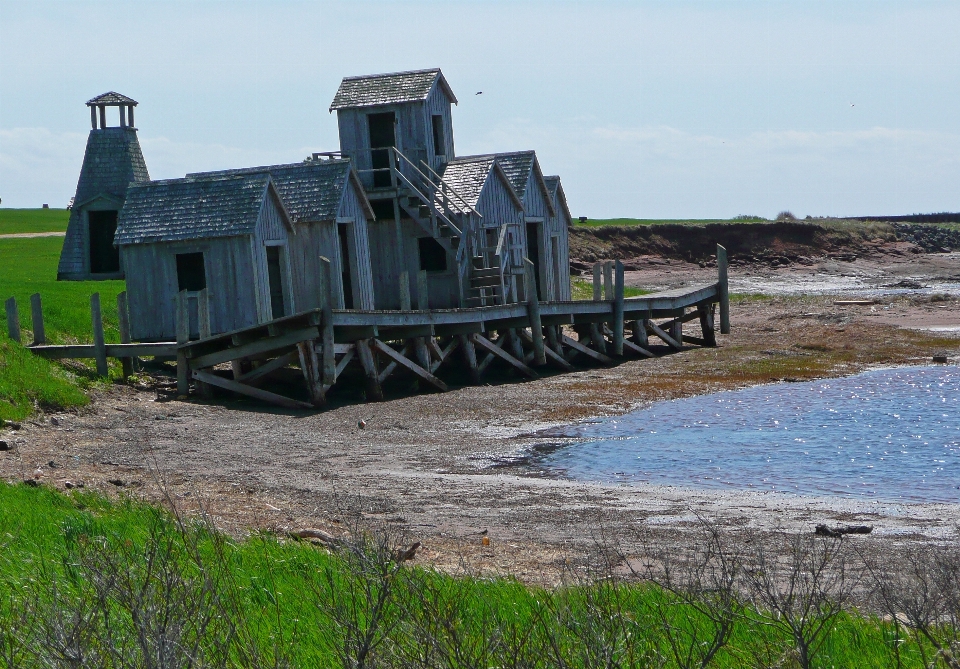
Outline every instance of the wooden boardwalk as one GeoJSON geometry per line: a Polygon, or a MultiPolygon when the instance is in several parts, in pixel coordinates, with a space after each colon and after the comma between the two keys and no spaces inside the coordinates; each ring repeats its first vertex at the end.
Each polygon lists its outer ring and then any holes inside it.
{"type": "MultiPolygon", "coordinates": [[[[458,364],[478,384],[493,365],[506,366],[529,378],[539,378],[536,368],[548,365],[566,371],[574,370],[574,363],[611,364],[622,357],[654,357],[649,341],[653,336],[675,351],[687,344],[716,346],[715,315],[719,304],[721,333],[729,332],[726,251],[719,247],[718,282],[625,299],[623,267],[619,261],[594,268],[594,300],[513,303],[469,308],[389,311],[316,309],[223,334],[209,335],[203,312],[200,316],[201,339],[189,340],[185,295],[181,293],[178,342],[104,344],[99,317],[99,296],[92,298],[94,345],[48,346],[42,340],[42,316],[37,295],[33,301],[35,340],[30,349],[47,358],[96,357],[100,373],[106,375],[106,357],[124,359],[124,374],[129,373],[135,356],[177,357],[178,394],[189,395],[191,380],[198,394],[210,396],[213,386],[285,407],[310,409],[325,406],[328,392],[342,381],[349,367],[362,373],[368,402],[383,400],[383,383],[393,374],[403,371],[435,390],[447,391],[444,370],[458,364]],[[291,366],[304,381],[308,401],[277,392],[291,386],[291,366]],[[699,321],[699,337],[683,333],[684,324],[699,321]],[[271,380],[270,391],[261,387],[271,380]]],[[[8,329],[19,341],[19,325],[14,302],[7,300],[8,329]]],[[[121,339],[127,330],[120,295],[121,339]]]]}

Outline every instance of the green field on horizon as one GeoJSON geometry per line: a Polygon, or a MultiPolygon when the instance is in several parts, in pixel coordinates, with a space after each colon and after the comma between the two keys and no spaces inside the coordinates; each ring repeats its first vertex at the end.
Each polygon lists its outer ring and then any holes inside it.
{"type": "Polygon", "coordinates": [[[65,232],[69,221],[70,211],[63,209],[24,209],[0,208],[0,235],[9,234],[51,232],[65,232]]]}

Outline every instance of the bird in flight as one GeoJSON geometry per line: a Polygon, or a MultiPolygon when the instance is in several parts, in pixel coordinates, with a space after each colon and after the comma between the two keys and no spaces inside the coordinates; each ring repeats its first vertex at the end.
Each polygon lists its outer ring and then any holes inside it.
{"type": "Polygon", "coordinates": [[[481,91],[479,91],[474,94],[476,95],[480,95],[484,92],[481,91]]]}

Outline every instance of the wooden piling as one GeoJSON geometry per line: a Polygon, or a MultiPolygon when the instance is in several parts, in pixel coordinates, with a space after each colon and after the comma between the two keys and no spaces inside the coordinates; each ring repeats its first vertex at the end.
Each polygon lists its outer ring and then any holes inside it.
{"type": "Polygon", "coordinates": [[[95,356],[97,373],[100,377],[108,377],[108,368],[100,299],[99,293],[92,293],[90,300],[91,317],[92,323],[94,352],[95,356]]]}
{"type": "Polygon", "coordinates": [[[324,385],[321,378],[320,361],[317,354],[314,340],[307,340],[297,345],[299,359],[302,373],[306,382],[312,405],[320,408],[326,404],[324,385]]]}
{"type": "Polygon", "coordinates": [[[593,301],[602,301],[603,298],[602,293],[602,264],[598,262],[593,265],[593,301]]]}
{"type": "Polygon", "coordinates": [[[598,352],[602,354],[607,354],[606,342],[600,330],[600,327],[598,323],[589,323],[589,333],[592,347],[598,352]]]}
{"type": "Polygon", "coordinates": [[[611,326],[613,351],[615,355],[622,356],[624,347],[624,295],[625,291],[624,280],[624,268],[621,260],[615,261],[615,280],[613,309],[613,321],[611,326]]]}
{"type": "Polygon", "coordinates": [[[614,299],[613,292],[613,261],[606,261],[603,265],[604,293],[603,299],[609,301],[614,299]]]}
{"type": "Polygon", "coordinates": [[[31,311],[33,331],[33,346],[45,344],[45,330],[41,297],[39,293],[34,293],[31,297],[31,311]]]}
{"type": "Polygon", "coordinates": [[[467,335],[462,334],[457,336],[460,342],[460,347],[463,352],[465,360],[467,364],[471,379],[474,384],[480,384],[481,380],[477,361],[475,345],[472,339],[467,335]]]}
{"type": "Polygon", "coordinates": [[[408,311],[412,309],[411,297],[410,290],[409,275],[408,271],[401,271],[399,281],[400,303],[400,309],[404,311],[408,311]]]}
{"type": "MultiPolygon", "coordinates": [[[[190,329],[188,303],[186,291],[182,290],[176,296],[176,322],[177,342],[178,346],[189,342],[190,329]]],[[[177,357],[177,396],[189,396],[189,382],[190,374],[185,353],[178,348],[177,357]]]]}
{"type": "Polygon", "coordinates": [[[645,349],[649,347],[649,343],[647,330],[648,312],[644,312],[642,316],[633,322],[633,333],[634,343],[635,343],[645,349]]]}
{"type": "Polygon", "coordinates": [[[417,302],[419,310],[429,310],[429,300],[427,276],[427,272],[424,270],[419,270],[417,276],[417,292],[418,300],[417,302]]]}
{"type": "Polygon", "coordinates": [[[722,246],[717,244],[718,287],[720,312],[720,330],[721,334],[730,334],[729,300],[728,285],[728,263],[727,250],[722,246]]]}
{"type": "Polygon", "coordinates": [[[356,349],[358,357],[367,379],[367,400],[380,402],[384,399],[379,379],[379,373],[372,353],[369,339],[361,339],[356,342],[356,349]]]}
{"type": "MultiPolygon", "coordinates": [[[[117,295],[117,303],[119,330],[121,344],[129,344],[131,340],[127,299],[127,293],[124,291],[117,295]]],[[[134,361],[132,357],[121,357],[122,376],[125,379],[134,373],[134,361]]]]}
{"type": "Polygon", "coordinates": [[[18,310],[15,297],[9,297],[5,302],[5,306],[7,322],[8,335],[11,340],[21,343],[21,334],[18,310]]]}
{"type": "Polygon", "coordinates": [[[535,365],[541,366],[547,363],[544,347],[544,339],[539,306],[539,302],[535,287],[535,266],[531,260],[524,258],[527,284],[534,289],[528,291],[527,313],[530,322],[535,365]]]}
{"type": "Polygon", "coordinates": [[[671,325],[669,334],[674,340],[680,344],[682,344],[683,339],[682,334],[683,314],[681,313],[680,317],[676,318],[671,325]]]}
{"type": "Polygon", "coordinates": [[[714,326],[714,304],[702,305],[697,307],[703,338],[704,346],[713,347],[717,345],[714,326]]]}
{"type": "Polygon", "coordinates": [[[330,260],[320,255],[321,272],[319,277],[320,283],[320,291],[323,301],[321,308],[321,351],[322,383],[326,386],[332,386],[336,380],[336,367],[333,316],[332,270],[330,260]]]}

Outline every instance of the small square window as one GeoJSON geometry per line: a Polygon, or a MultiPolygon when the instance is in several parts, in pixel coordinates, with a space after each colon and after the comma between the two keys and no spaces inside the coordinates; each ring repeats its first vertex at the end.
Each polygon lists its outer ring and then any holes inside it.
{"type": "Polygon", "coordinates": [[[447,254],[444,248],[434,239],[430,237],[423,237],[418,239],[419,261],[420,269],[429,272],[439,272],[447,270],[447,254]]]}

